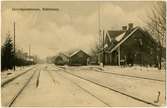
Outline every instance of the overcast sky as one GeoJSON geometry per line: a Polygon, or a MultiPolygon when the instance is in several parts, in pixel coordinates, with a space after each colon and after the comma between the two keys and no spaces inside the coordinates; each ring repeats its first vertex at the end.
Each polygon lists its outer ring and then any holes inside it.
{"type": "Polygon", "coordinates": [[[113,29],[121,29],[122,25],[127,25],[129,22],[134,23],[135,26],[145,26],[143,21],[148,15],[149,10],[152,6],[154,2],[148,2],[144,1],[140,2],[132,2],[134,1],[126,2],[100,2],[102,3],[96,2],[41,2],[37,2],[2,2],[2,43],[3,43],[7,33],[11,33],[11,36],[13,36],[13,21],[17,22],[16,23],[16,44],[17,48],[22,49],[26,52],[28,52],[28,46],[31,45],[31,50],[32,54],[38,55],[40,58],[44,58],[48,56],[56,55],[57,53],[67,51],[73,49],[82,49],[89,53],[90,49],[94,47],[98,40],[98,27],[99,23],[98,10],[100,9],[100,27],[106,30],[113,29]],[[59,11],[12,11],[12,8],[59,8],[59,11]]]}

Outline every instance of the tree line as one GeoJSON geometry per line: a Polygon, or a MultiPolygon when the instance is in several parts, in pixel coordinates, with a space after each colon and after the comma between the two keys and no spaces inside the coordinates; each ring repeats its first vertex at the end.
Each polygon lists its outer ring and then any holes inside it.
{"type": "Polygon", "coordinates": [[[1,71],[10,69],[14,69],[14,66],[23,66],[36,64],[36,61],[34,61],[35,57],[32,57],[30,58],[27,53],[25,53],[22,51],[18,49],[17,48],[14,52],[14,46],[12,38],[9,36],[11,35],[7,36],[5,42],[4,42],[2,46],[1,44],[1,71]]]}
{"type": "Polygon", "coordinates": [[[151,11],[148,15],[148,17],[146,21],[145,21],[147,25],[146,28],[153,37],[157,40],[159,47],[158,49],[157,49],[159,53],[158,56],[159,54],[158,59],[158,68],[161,69],[162,67],[162,56],[163,58],[165,51],[166,53],[166,2],[164,1],[156,1],[154,5],[151,9],[151,11]]]}

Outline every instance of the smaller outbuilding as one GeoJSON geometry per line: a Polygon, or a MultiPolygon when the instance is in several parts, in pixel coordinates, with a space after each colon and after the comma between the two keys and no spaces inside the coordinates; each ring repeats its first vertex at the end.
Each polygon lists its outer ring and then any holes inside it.
{"type": "Polygon", "coordinates": [[[56,57],[54,61],[55,64],[58,65],[67,65],[69,62],[69,57],[62,53],[61,53],[57,56],[56,57]]]}
{"type": "Polygon", "coordinates": [[[90,56],[88,54],[81,50],[77,50],[79,51],[76,51],[70,55],[69,60],[69,65],[79,66],[83,65],[87,65],[89,62],[89,60],[90,56]]]}

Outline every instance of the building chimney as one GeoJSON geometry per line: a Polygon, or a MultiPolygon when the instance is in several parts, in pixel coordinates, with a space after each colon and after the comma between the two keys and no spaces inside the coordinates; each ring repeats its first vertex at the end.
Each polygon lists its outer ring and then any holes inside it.
{"type": "Polygon", "coordinates": [[[122,26],[122,30],[126,31],[127,30],[127,26],[122,26]]]}
{"type": "Polygon", "coordinates": [[[131,30],[133,27],[133,23],[129,23],[128,25],[128,29],[131,30]]]}

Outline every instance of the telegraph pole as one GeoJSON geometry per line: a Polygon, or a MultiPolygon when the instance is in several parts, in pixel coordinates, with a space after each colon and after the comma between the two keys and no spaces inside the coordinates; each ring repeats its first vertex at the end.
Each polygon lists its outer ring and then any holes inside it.
{"type": "Polygon", "coordinates": [[[15,20],[14,22],[14,71],[15,71],[16,59],[15,60],[16,55],[15,42],[15,20]]]}
{"type": "Polygon", "coordinates": [[[31,45],[29,43],[29,59],[31,55],[31,45]]]}
{"type": "Polygon", "coordinates": [[[102,61],[102,65],[104,68],[104,40],[103,31],[102,31],[101,30],[101,23],[100,10],[100,2],[99,0],[98,9],[98,27],[99,31],[98,29],[99,33],[99,46],[101,50],[101,45],[102,45],[102,59],[101,56],[101,51],[100,52],[99,59],[100,57],[100,65],[102,61]],[[102,32],[102,36],[101,38],[101,36],[101,32],[102,32]],[[101,42],[102,39],[102,43],[101,42]]]}
{"type": "Polygon", "coordinates": [[[99,47],[101,44],[101,35],[100,24],[101,26],[100,21],[100,2],[99,0],[98,9],[98,27],[99,39],[99,47]]]}
{"type": "Polygon", "coordinates": [[[104,45],[104,29],[103,32],[103,68],[104,66],[105,62],[105,58],[104,45]]]}

